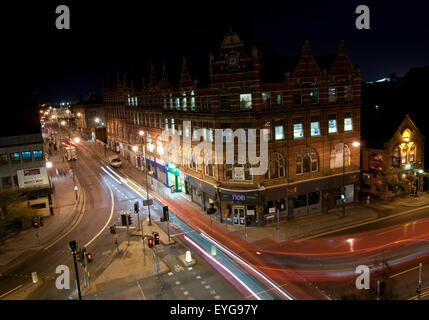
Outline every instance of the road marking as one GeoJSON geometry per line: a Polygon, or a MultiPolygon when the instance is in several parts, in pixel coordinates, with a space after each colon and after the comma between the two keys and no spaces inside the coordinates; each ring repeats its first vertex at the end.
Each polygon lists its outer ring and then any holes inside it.
{"type": "Polygon", "coordinates": [[[389,276],[389,278],[393,278],[397,276],[401,275],[410,271],[418,269],[419,268],[418,266],[413,268],[412,268],[399,273],[395,274],[391,276],[389,276]]]}
{"type": "MultiPolygon", "coordinates": [[[[429,295],[429,290],[427,291],[425,291],[421,293],[421,298],[425,297],[429,295]]],[[[419,295],[416,295],[412,297],[407,300],[417,300],[418,296],[419,295]]],[[[422,288],[422,292],[425,289],[429,288],[429,286],[422,288]]]]}
{"type": "Polygon", "coordinates": [[[342,231],[355,228],[361,226],[382,221],[396,217],[410,213],[424,209],[429,208],[429,204],[421,207],[412,209],[402,212],[397,213],[389,216],[380,218],[349,226],[326,232],[318,234],[304,238],[296,240],[293,241],[296,242],[300,242],[306,240],[320,237],[326,235],[339,232],[342,231]]]}
{"type": "Polygon", "coordinates": [[[107,227],[111,220],[113,216],[114,208],[114,195],[112,190],[108,184],[106,184],[108,187],[110,191],[112,203],[111,208],[110,216],[108,220],[105,225],[95,237],[86,244],[85,245],[84,247],[88,247],[104,230],[107,227]]]}
{"type": "Polygon", "coordinates": [[[0,296],[0,299],[13,292],[13,291],[17,291],[16,290],[22,287],[22,285],[19,285],[19,286],[11,290],[0,296]]]}
{"type": "Polygon", "coordinates": [[[52,242],[47,246],[43,249],[46,250],[48,249],[64,238],[76,228],[80,223],[84,216],[86,209],[85,211],[86,203],[86,198],[84,189],[82,187],[83,197],[83,203],[82,210],[78,219],[75,224],[71,226],[71,227],[68,231],[58,238],[52,242]]]}

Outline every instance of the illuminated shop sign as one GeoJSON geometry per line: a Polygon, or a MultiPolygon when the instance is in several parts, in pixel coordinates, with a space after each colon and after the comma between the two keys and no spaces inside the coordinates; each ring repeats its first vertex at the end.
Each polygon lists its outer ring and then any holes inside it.
{"type": "Polygon", "coordinates": [[[235,194],[232,195],[232,200],[245,201],[245,197],[246,199],[245,195],[235,194]]]}

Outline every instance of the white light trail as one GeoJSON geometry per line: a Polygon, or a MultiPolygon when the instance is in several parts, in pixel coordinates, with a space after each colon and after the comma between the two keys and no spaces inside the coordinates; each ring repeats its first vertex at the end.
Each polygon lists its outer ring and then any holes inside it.
{"type": "Polygon", "coordinates": [[[218,265],[231,275],[233,277],[247,290],[258,300],[263,300],[252,290],[241,280],[227,268],[225,266],[215,259],[210,255],[202,248],[193,241],[186,236],[184,236],[185,239],[192,244],[202,252],[205,256],[209,258],[218,265]]]}
{"type": "Polygon", "coordinates": [[[119,181],[114,177],[106,170],[102,167],[100,168],[113,179],[118,183],[121,184],[123,184],[119,181]]]}
{"type": "Polygon", "coordinates": [[[262,278],[267,282],[282,295],[288,299],[290,300],[294,300],[294,298],[289,295],[285,292],[279,287],[271,280],[259,271],[250,265],[238,256],[228,249],[222,245],[220,244],[215,240],[203,233],[201,233],[201,235],[214,244],[220,247],[221,248],[228,254],[234,258],[239,261],[250,269],[262,278]]]}

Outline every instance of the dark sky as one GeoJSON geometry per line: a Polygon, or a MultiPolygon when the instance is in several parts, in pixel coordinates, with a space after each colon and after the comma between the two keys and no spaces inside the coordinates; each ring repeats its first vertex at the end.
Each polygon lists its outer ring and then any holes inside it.
{"type": "Polygon", "coordinates": [[[394,72],[401,77],[411,68],[429,64],[429,7],[426,1],[372,1],[360,0],[324,1],[288,0],[276,1],[269,0],[251,1],[161,1],[127,1],[45,1],[17,2],[2,11],[3,34],[2,49],[6,54],[2,59],[10,73],[4,75],[14,87],[27,86],[36,88],[40,102],[76,99],[79,94],[87,95],[91,91],[100,91],[102,77],[117,71],[129,71],[135,65],[153,58],[188,55],[218,45],[220,37],[231,22],[244,40],[267,44],[273,51],[285,55],[296,55],[300,53],[302,41],[309,38],[314,56],[336,52],[338,40],[345,39],[347,52],[355,65],[360,65],[365,81],[373,81],[394,72]],[[55,26],[55,7],[62,4],[68,5],[71,12],[71,30],[57,30],[55,26]],[[371,30],[357,30],[355,26],[355,8],[361,4],[368,5],[371,13],[371,30]]]}

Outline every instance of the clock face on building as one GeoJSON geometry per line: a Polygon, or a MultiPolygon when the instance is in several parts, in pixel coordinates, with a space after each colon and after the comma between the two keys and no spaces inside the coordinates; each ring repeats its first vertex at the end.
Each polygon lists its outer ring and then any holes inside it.
{"type": "Polygon", "coordinates": [[[240,62],[240,58],[237,55],[233,54],[229,54],[226,60],[227,67],[232,70],[238,68],[240,62]]]}

